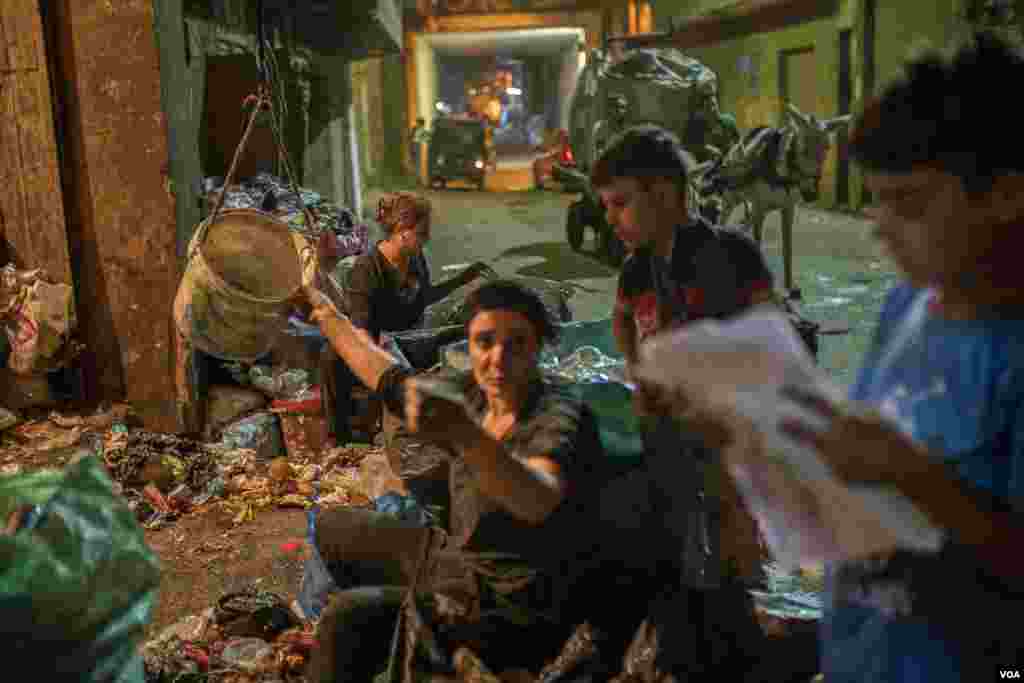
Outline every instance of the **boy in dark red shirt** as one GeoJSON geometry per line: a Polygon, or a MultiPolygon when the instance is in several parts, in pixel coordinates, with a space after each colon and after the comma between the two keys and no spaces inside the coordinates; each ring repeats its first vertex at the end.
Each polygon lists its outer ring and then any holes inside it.
{"type": "MultiPolygon", "coordinates": [[[[636,518],[621,523],[626,528],[645,529],[647,561],[669,568],[677,578],[668,598],[663,594],[653,605],[647,621],[657,632],[661,645],[657,667],[687,680],[699,680],[702,673],[713,672],[716,678],[735,674],[744,680],[759,655],[760,634],[743,582],[760,576],[762,552],[755,524],[724,476],[717,476],[718,455],[704,446],[700,436],[660,412],[642,386],[638,388],[637,407],[648,416],[645,432],[645,462],[641,471],[608,485],[603,500],[624,499],[635,501],[623,515],[636,518]]],[[[590,178],[606,209],[608,221],[630,252],[621,272],[612,322],[620,352],[632,363],[639,343],[649,335],[704,318],[727,318],[772,298],[772,275],[758,246],[742,232],[713,226],[690,212],[687,203],[688,159],[674,134],[653,125],[631,128],[612,140],[594,167],[590,178]]]]}
{"type": "Polygon", "coordinates": [[[731,316],[751,305],[772,299],[772,276],[757,245],[739,231],[715,227],[690,212],[687,203],[688,160],[673,133],[654,126],[633,127],[612,141],[594,167],[591,180],[605,206],[609,222],[630,253],[622,269],[613,323],[620,350],[631,360],[638,342],[653,332],[701,318],[731,316]]]}

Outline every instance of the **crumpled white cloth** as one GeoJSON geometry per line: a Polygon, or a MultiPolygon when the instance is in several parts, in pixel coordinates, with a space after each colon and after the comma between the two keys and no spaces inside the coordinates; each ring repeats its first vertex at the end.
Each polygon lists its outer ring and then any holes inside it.
{"type": "Polygon", "coordinates": [[[735,414],[747,420],[761,446],[748,452],[758,454],[731,472],[778,563],[788,568],[828,561],[860,559],[899,548],[937,553],[944,535],[906,498],[893,489],[874,487],[848,487],[839,481],[815,451],[793,441],[778,428],[783,417],[798,417],[811,428],[825,429],[820,419],[779,394],[783,386],[791,385],[840,403],[844,393],[818,370],[786,318],[770,307],[763,307],[726,322],[701,322],[652,337],[641,346],[634,374],[639,380],[673,391],[678,391],[713,414],[735,414]]]}

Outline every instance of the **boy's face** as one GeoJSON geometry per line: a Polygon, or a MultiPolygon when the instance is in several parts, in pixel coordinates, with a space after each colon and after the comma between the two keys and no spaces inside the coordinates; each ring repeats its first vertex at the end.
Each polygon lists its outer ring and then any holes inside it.
{"type": "Polygon", "coordinates": [[[933,167],[920,167],[906,174],[868,173],[865,181],[879,202],[868,211],[876,221],[875,232],[897,264],[915,285],[965,291],[982,289],[995,279],[1002,280],[1012,273],[1004,272],[1012,260],[1005,257],[1008,249],[1013,249],[1015,229],[1024,219],[1024,186],[1018,178],[998,178],[993,191],[974,197],[968,195],[958,177],[933,167]]]}
{"type": "Polygon", "coordinates": [[[597,189],[606,213],[606,220],[629,251],[649,245],[666,230],[673,228],[685,209],[685,199],[681,198],[675,184],[669,180],[659,180],[646,184],[634,178],[614,178],[611,184],[597,189]]]}

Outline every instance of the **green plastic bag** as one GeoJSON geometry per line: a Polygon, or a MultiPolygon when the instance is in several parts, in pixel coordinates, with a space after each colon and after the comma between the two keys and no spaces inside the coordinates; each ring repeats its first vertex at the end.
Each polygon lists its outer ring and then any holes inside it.
{"type": "Polygon", "coordinates": [[[21,662],[42,680],[73,680],[94,683],[142,683],[145,679],[143,663],[136,646],[152,614],[159,578],[159,564],[132,512],[117,494],[100,460],[89,454],[62,471],[41,471],[0,478],[0,514],[4,520],[21,506],[33,506],[28,522],[14,535],[0,535],[0,608],[4,613],[1,641],[8,652],[7,662],[21,662]]]}

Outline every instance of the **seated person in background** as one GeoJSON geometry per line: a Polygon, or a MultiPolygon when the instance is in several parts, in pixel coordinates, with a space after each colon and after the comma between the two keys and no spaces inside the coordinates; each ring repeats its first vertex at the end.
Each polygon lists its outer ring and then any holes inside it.
{"type": "MultiPolygon", "coordinates": [[[[378,242],[370,251],[358,257],[349,274],[345,295],[346,312],[353,325],[368,332],[374,342],[379,343],[381,333],[407,330],[418,326],[427,306],[443,299],[459,287],[468,284],[488,270],[486,265],[477,262],[460,274],[442,283],[432,286],[430,272],[423,250],[431,235],[431,205],[427,199],[411,193],[399,192],[381,198],[376,219],[387,232],[387,238],[378,242]]],[[[321,365],[323,407],[333,445],[343,445],[351,439],[350,415],[352,411],[351,394],[357,380],[345,363],[327,344],[324,350],[321,365]]]]}
{"type": "Polygon", "coordinates": [[[445,627],[430,617],[445,644],[469,644],[496,671],[512,666],[536,669],[557,654],[572,627],[559,612],[565,590],[560,565],[574,544],[562,520],[572,518],[593,466],[604,457],[594,416],[584,404],[542,379],[537,358],[543,344],[557,333],[540,298],[516,284],[497,280],[479,287],[467,302],[471,315],[466,327],[473,371],[445,376],[466,399],[465,407],[426,397],[414,370],[399,364],[354,323],[322,303],[322,294],[311,290],[312,316],[333,348],[364,384],[374,388],[393,412],[404,415],[411,431],[448,449],[451,506],[447,532],[406,524],[385,514],[341,508],[324,512],[318,522],[316,545],[342,591],[332,602],[321,621],[318,653],[312,665],[314,681],[368,681],[385,668],[399,605],[423,561],[427,567],[416,585],[423,596],[445,595],[446,600],[425,600],[424,613],[433,613],[443,601],[475,616],[456,618],[445,627]],[[513,558],[499,561],[483,553],[506,553],[513,558]]]}

